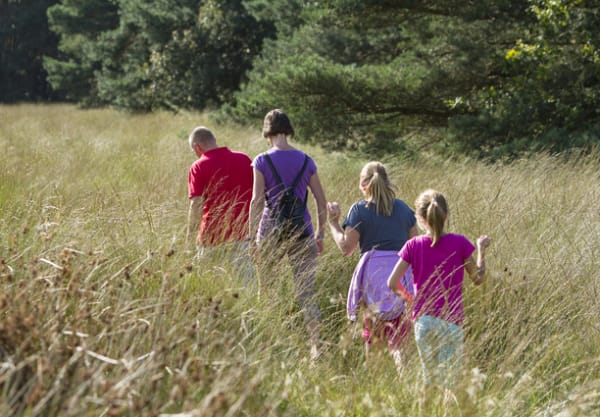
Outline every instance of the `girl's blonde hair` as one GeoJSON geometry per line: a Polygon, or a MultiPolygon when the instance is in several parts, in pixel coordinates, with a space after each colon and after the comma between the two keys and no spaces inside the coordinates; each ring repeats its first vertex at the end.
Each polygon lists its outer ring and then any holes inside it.
{"type": "Polygon", "coordinates": [[[420,194],[415,203],[416,212],[420,217],[426,221],[432,235],[432,247],[437,244],[442,234],[448,213],[448,206],[445,197],[438,191],[430,189],[420,194]]]}
{"type": "Polygon", "coordinates": [[[377,161],[373,161],[366,164],[361,171],[361,184],[364,188],[365,195],[367,198],[367,208],[371,199],[376,205],[377,213],[382,215],[391,216],[393,208],[393,203],[395,196],[395,192],[394,188],[390,182],[387,173],[383,164],[377,161]]]}

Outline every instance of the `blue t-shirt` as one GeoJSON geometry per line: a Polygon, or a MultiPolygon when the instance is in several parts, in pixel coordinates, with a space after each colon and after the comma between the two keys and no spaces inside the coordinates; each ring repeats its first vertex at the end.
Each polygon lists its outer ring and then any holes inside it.
{"type": "Polygon", "coordinates": [[[406,203],[399,199],[394,199],[393,207],[391,216],[386,216],[382,214],[377,214],[376,204],[371,202],[367,208],[367,201],[363,200],[356,203],[351,207],[346,219],[343,224],[343,227],[350,226],[354,228],[360,235],[359,243],[360,247],[360,252],[364,253],[374,248],[380,250],[399,251],[408,239],[408,232],[416,224],[416,220],[414,212],[406,203]]]}

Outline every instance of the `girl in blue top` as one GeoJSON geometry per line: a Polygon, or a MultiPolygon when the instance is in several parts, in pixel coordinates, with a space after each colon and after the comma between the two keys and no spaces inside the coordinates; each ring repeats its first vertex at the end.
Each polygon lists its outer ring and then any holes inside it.
{"type": "MultiPolygon", "coordinates": [[[[395,197],[394,189],[389,180],[384,166],[379,162],[369,162],[363,168],[360,175],[359,187],[365,198],[353,204],[343,225],[339,225],[340,209],[338,204],[334,202],[328,203],[329,223],[333,239],[344,255],[349,256],[359,247],[361,256],[353,274],[348,294],[347,307],[348,318],[353,321],[357,319],[358,310],[363,306],[363,337],[367,351],[374,340],[387,340],[388,347],[398,366],[400,358],[400,346],[410,329],[410,323],[404,315],[404,301],[387,287],[387,277],[392,270],[398,259],[397,253],[406,241],[417,234],[415,215],[411,208],[403,201],[395,197]]],[[[410,270],[405,276],[404,283],[409,288],[413,288],[410,270]]]]}

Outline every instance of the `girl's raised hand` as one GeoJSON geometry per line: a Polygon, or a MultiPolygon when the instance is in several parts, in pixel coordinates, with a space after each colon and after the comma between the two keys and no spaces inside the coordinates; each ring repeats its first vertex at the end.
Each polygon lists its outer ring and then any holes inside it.
{"type": "Polygon", "coordinates": [[[491,239],[486,235],[481,235],[477,240],[477,246],[479,249],[488,247],[490,245],[491,241],[491,239]]]}
{"type": "Polygon", "coordinates": [[[327,208],[328,216],[329,220],[335,222],[339,221],[339,218],[341,214],[341,211],[337,202],[328,202],[327,204],[327,208]]]}

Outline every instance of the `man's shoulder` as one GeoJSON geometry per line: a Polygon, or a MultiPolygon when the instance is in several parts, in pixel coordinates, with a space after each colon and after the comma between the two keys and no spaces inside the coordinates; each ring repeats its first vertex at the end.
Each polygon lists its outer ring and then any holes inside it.
{"type": "Polygon", "coordinates": [[[227,160],[233,160],[237,164],[245,164],[250,165],[252,161],[248,155],[240,151],[234,151],[225,146],[213,149],[204,153],[195,163],[199,165],[202,164],[208,167],[213,165],[218,166],[227,160]]]}
{"type": "Polygon", "coordinates": [[[251,160],[250,157],[245,153],[241,151],[233,150],[227,147],[222,147],[222,152],[225,153],[229,154],[230,157],[235,158],[241,161],[248,161],[250,164],[251,160]]]}
{"type": "Polygon", "coordinates": [[[204,159],[202,158],[197,158],[190,166],[190,171],[197,171],[201,166],[204,162],[204,159]]]}
{"type": "Polygon", "coordinates": [[[231,151],[232,154],[241,159],[250,162],[252,162],[251,158],[245,153],[240,151],[231,151]]]}

